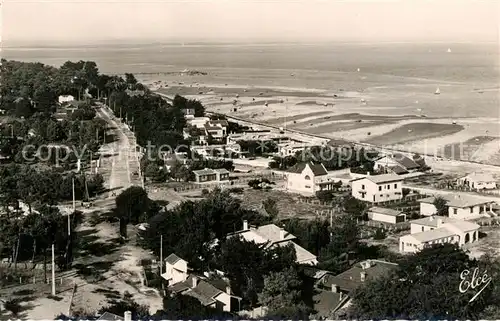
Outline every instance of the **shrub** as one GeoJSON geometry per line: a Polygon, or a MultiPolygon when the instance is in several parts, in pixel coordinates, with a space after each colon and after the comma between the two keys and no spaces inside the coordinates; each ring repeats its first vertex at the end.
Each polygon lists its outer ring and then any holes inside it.
{"type": "Polygon", "coordinates": [[[386,234],[385,230],[382,228],[377,228],[377,229],[373,237],[376,240],[380,240],[385,239],[387,235],[386,234]]]}
{"type": "Polygon", "coordinates": [[[240,187],[233,187],[235,188],[230,188],[229,191],[230,193],[241,194],[244,192],[244,189],[240,187]]]}

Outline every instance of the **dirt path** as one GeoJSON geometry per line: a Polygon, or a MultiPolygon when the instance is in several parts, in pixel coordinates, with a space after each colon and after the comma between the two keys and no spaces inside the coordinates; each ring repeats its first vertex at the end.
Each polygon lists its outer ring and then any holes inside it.
{"type": "MultiPolygon", "coordinates": [[[[106,120],[109,126],[109,131],[117,140],[104,146],[100,149],[113,155],[109,157],[102,157],[99,169],[105,180],[105,187],[110,188],[111,192],[94,202],[94,207],[90,210],[85,210],[84,221],[77,230],[78,236],[77,252],[73,265],[74,269],[66,274],[66,281],[76,283],[77,287],[71,309],[73,311],[85,311],[92,314],[108,304],[109,300],[121,298],[127,292],[132,295],[132,299],[140,304],[149,305],[152,313],[162,308],[162,298],[156,290],[144,286],[143,269],[139,262],[143,259],[152,259],[151,253],[135,245],[134,241],[130,240],[124,244],[119,236],[117,223],[109,223],[99,219],[100,215],[111,211],[115,205],[114,198],[123,190],[132,185],[139,185],[140,180],[132,176],[131,172],[138,171],[139,164],[135,152],[135,137],[103,107],[99,109],[98,116],[106,120]]],[[[41,298],[31,303],[32,308],[24,315],[29,319],[51,319],[59,313],[67,314],[71,295],[71,290],[64,293],[57,293],[64,298],[53,303],[48,303],[46,298],[41,298]]],[[[133,238],[135,234],[134,226],[128,226],[128,236],[133,238]]]]}

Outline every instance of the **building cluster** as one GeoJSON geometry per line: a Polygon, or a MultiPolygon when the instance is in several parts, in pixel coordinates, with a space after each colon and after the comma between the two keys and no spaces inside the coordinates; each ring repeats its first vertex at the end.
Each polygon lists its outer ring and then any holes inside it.
{"type": "MultiPolygon", "coordinates": [[[[317,260],[315,256],[294,242],[295,237],[282,228],[273,224],[257,227],[250,227],[245,220],[242,230],[232,233],[227,237],[239,237],[248,241],[253,241],[267,248],[280,246],[293,245],[297,254],[297,262],[303,266],[307,281],[315,289],[311,295],[311,299],[314,303],[314,309],[319,317],[328,317],[332,313],[348,307],[351,302],[352,293],[366,282],[386,275],[398,268],[398,264],[379,260],[369,260],[358,263],[349,269],[339,274],[334,273],[316,268],[317,260]]],[[[190,296],[198,300],[205,306],[229,312],[237,312],[241,310],[241,298],[235,295],[231,288],[231,284],[224,271],[215,270],[196,273],[189,267],[189,262],[172,253],[164,260],[165,268],[161,276],[168,281],[168,291],[172,294],[178,294],[190,296]]]]}

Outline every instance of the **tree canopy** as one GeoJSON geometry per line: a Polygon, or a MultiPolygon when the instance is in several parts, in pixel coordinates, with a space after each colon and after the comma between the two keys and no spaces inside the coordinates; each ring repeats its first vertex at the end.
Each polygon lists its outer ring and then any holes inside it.
{"type": "Polygon", "coordinates": [[[493,292],[499,291],[497,286],[487,286],[475,300],[470,302],[471,298],[477,293],[479,289],[470,289],[464,293],[459,292],[462,271],[470,270],[469,281],[474,269],[479,268],[479,278],[485,270],[494,280],[498,275],[498,262],[495,267],[487,260],[479,261],[471,258],[462,250],[455,245],[447,243],[426,248],[415,254],[405,257],[400,263],[400,268],[392,274],[385,277],[368,282],[356,291],[353,297],[353,305],[349,312],[351,318],[372,319],[480,319],[486,307],[498,304],[498,297],[492,296],[493,292]]]}

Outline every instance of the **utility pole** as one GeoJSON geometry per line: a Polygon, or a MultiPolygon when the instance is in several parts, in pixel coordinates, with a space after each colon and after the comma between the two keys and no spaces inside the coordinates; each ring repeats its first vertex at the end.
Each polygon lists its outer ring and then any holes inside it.
{"type": "Polygon", "coordinates": [[[160,276],[163,272],[163,235],[161,235],[160,238],[160,276]]]}
{"type": "Polygon", "coordinates": [[[122,108],[120,105],[120,120],[122,120],[122,108]]]}
{"type": "Polygon", "coordinates": [[[72,181],[72,192],[73,208],[73,213],[76,209],[75,194],[75,181],[73,176],[72,181]]]}
{"type": "Polygon", "coordinates": [[[89,159],[90,167],[90,173],[92,176],[92,152],[90,152],[90,161],[89,159]]]}
{"type": "Polygon", "coordinates": [[[52,295],[54,296],[56,295],[55,280],[55,250],[54,243],[52,243],[52,295]]]}
{"type": "Polygon", "coordinates": [[[100,140],[99,139],[99,130],[100,129],[96,128],[96,141],[100,140]]]}

